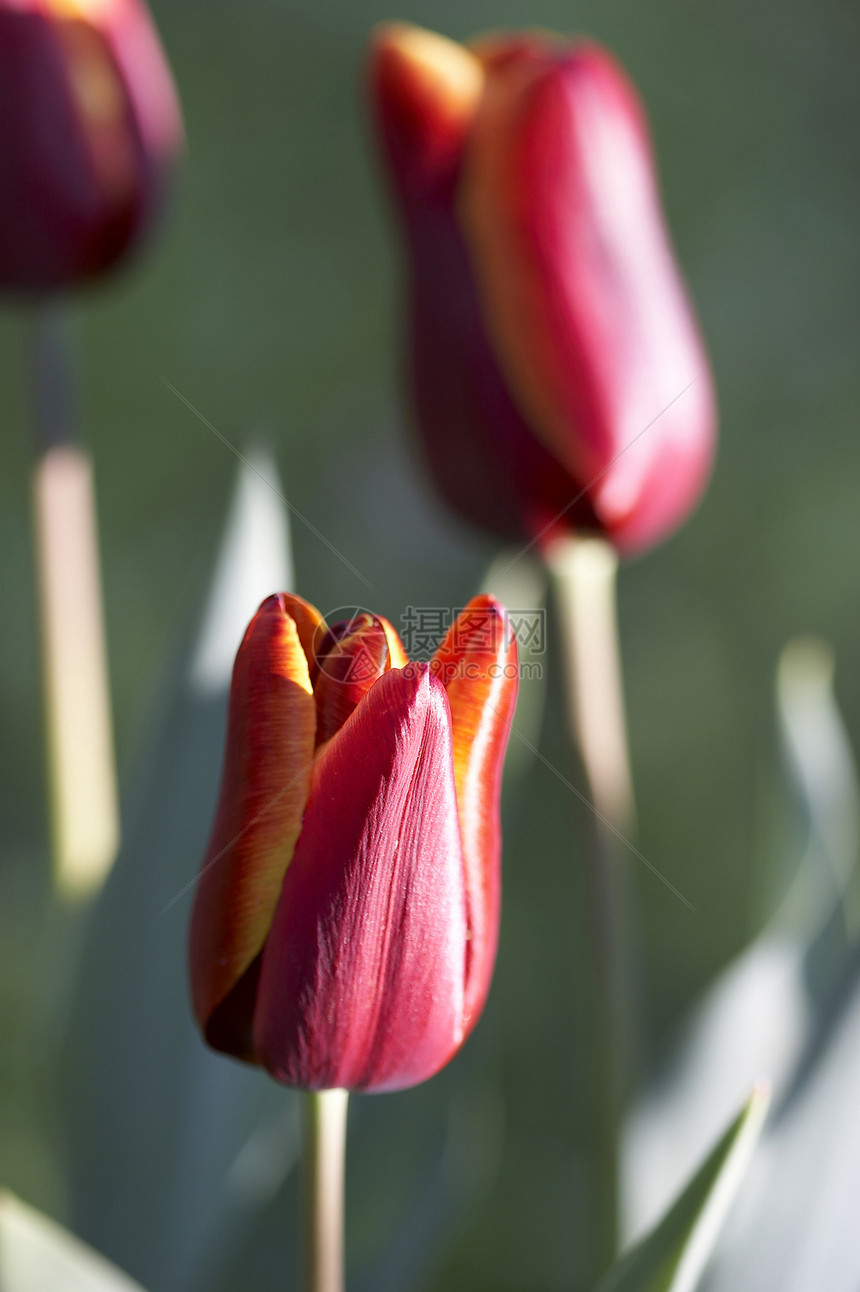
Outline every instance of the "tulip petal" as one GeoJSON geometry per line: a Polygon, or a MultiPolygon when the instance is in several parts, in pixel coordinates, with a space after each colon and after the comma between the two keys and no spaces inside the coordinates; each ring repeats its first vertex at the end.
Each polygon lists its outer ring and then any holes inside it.
{"type": "Polygon", "coordinates": [[[318,672],[313,686],[317,711],[317,746],[323,744],[339,730],[377,680],[391,667],[387,637],[383,625],[375,616],[364,614],[352,621],[345,635],[332,640],[331,646],[318,661],[318,672]]]}
{"type": "Polygon", "coordinates": [[[371,51],[369,74],[378,134],[399,201],[410,244],[407,359],[409,379],[430,472],[449,505],[469,521],[516,540],[568,530],[571,522],[594,522],[586,498],[572,511],[566,510],[577,489],[564,466],[535,438],[512,398],[491,347],[474,276],[454,207],[463,149],[483,92],[485,63],[490,67],[523,49],[544,48],[544,39],[483,42],[474,53],[420,29],[395,25],[380,28],[371,51]],[[467,84],[472,88],[458,95],[457,87],[467,84]]]}
{"type": "Polygon", "coordinates": [[[399,669],[408,666],[409,660],[398,633],[388,619],[378,615],[378,619],[381,624],[385,633],[388,645],[390,658],[390,667],[399,669]]]}
{"type": "Polygon", "coordinates": [[[533,433],[513,399],[489,339],[472,266],[452,208],[453,194],[407,216],[411,245],[408,353],[409,382],[427,463],[438,490],[454,510],[465,519],[517,542],[568,531],[572,520],[585,526],[595,524],[588,497],[580,498],[574,509],[570,505],[580,491],[567,469],[533,433]]]}
{"type": "Polygon", "coordinates": [[[0,4],[0,173],[3,177],[3,202],[0,208],[0,286],[17,291],[40,291],[75,285],[107,270],[137,242],[160,210],[182,137],[181,115],[171,77],[146,7],[137,0],[117,0],[113,3],[66,3],[47,5],[30,0],[0,4]]]}
{"type": "Polygon", "coordinates": [[[564,37],[552,31],[536,28],[519,31],[506,31],[486,33],[471,40],[467,47],[478,59],[486,75],[497,72],[516,63],[521,68],[528,63],[546,65],[547,61],[563,51],[567,43],[564,37]]]}
{"type": "Polygon", "coordinates": [[[435,184],[457,163],[464,138],[476,110],[483,88],[484,74],[480,61],[463,46],[429,31],[404,23],[389,23],[377,27],[372,41],[369,64],[369,90],[375,107],[378,128],[402,196],[406,201],[435,184]]]}
{"type": "Polygon", "coordinates": [[[432,1076],[462,1043],[463,979],[466,935],[464,880],[453,771],[450,711],[444,689],[425,664],[386,673],[319,757],[302,830],[264,950],[254,1025],[255,1047],[269,1072],[284,1083],[311,1089],[338,1087],[367,1090],[404,1088],[432,1076]]]}
{"type": "Polygon", "coordinates": [[[315,653],[326,630],[325,620],[321,613],[310,603],[295,594],[281,593],[280,598],[286,614],[294,621],[299,640],[304,651],[312,681],[315,671],[315,653]]]}
{"type": "Polygon", "coordinates": [[[217,815],[197,886],[191,924],[190,963],[194,1013],[212,1046],[251,1059],[250,1027],[256,960],[264,943],[299,832],[310,785],[315,742],[316,712],[305,656],[294,619],[285,611],[285,597],[275,596],[264,601],[249,627],[236,658],[231,686],[226,753],[217,815]]]}
{"type": "Polygon", "coordinates": [[[516,399],[530,424],[581,487],[588,487],[600,526],[628,551],[654,541],[674,527],[697,502],[712,460],[715,416],[708,363],[665,230],[645,120],[633,89],[616,63],[595,46],[581,44],[563,56],[541,61],[527,55],[488,63],[486,88],[467,146],[461,177],[460,210],[482,297],[484,319],[516,399]]]}
{"type": "Polygon", "coordinates": [[[516,639],[502,606],[488,594],[474,598],[453,624],[430,665],[446,688],[452,716],[455,776],[466,879],[468,932],[465,1009],[467,1031],[477,1022],[489,988],[497,947],[501,892],[501,840],[499,808],[503,762],[515,706],[518,683],[516,639]]]}

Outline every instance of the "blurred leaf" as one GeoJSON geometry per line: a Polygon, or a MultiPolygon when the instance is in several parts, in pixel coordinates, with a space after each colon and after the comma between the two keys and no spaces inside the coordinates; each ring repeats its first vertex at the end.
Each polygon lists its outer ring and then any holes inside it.
{"type": "Polygon", "coordinates": [[[23,1203],[7,1190],[0,1193],[0,1292],[143,1292],[139,1285],[48,1217],[23,1203]]]}
{"type": "Polygon", "coordinates": [[[785,918],[808,930],[817,918],[826,921],[835,902],[845,897],[855,869],[860,831],[860,799],[856,763],[834,693],[834,658],[828,646],[819,640],[802,638],[790,642],[781,655],[777,676],[777,703],[780,733],[785,767],[805,830],[802,870],[789,896],[785,918]]]}
{"type": "Polygon", "coordinates": [[[769,1123],[707,1283],[708,1292],[733,1292],[741,1286],[745,1292],[855,1292],[860,1285],[860,1249],[858,1245],[856,1213],[860,1184],[860,952],[855,952],[842,984],[826,1007],[820,1008],[804,1052],[769,1123]]]}
{"type": "Polygon", "coordinates": [[[192,888],[214,810],[222,755],[227,691],[232,661],[248,619],[264,595],[292,585],[287,524],[271,461],[258,454],[238,471],[234,499],[199,627],[171,669],[125,827],[125,846],[93,913],[71,1005],[64,1055],[71,1212],[75,1229],[158,1292],[205,1288],[254,1211],[274,1194],[297,1159],[299,1147],[296,1098],[257,1072],[207,1050],[192,1021],[186,981],[186,930],[192,888]]]}
{"type": "Polygon", "coordinates": [[[695,1292],[750,1161],[766,1115],[770,1094],[769,1083],[758,1083],[746,1105],[669,1211],[652,1232],[625,1255],[600,1283],[598,1292],[695,1292]]]}
{"type": "Polygon", "coordinates": [[[773,918],[752,945],[722,973],[697,1007],[671,1057],[641,1097],[624,1130],[624,1229],[631,1238],[650,1228],[759,1072],[768,1072],[778,1096],[785,1090],[816,1033],[822,1011],[828,1008],[850,955],[854,921],[851,911],[860,793],[850,744],[834,697],[832,659],[825,645],[803,641],[788,644],[778,670],[777,705],[782,747],[795,813],[804,822],[794,861],[794,882],[773,918]]]}
{"type": "Polygon", "coordinates": [[[810,1020],[803,975],[803,951],[784,936],[764,936],[717,980],[684,1030],[679,1045],[637,1102],[625,1125],[623,1146],[624,1234],[633,1240],[652,1228],[758,1075],[766,1071],[776,1085],[784,1083],[801,1053],[810,1020]]]}

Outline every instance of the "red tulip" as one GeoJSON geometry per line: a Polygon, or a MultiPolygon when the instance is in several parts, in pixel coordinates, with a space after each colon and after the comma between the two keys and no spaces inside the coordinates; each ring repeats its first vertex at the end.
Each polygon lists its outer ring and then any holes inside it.
{"type": "Polygon", "coordinates": [[[182,134],[180,113],[171,75],[143,0],[0,0],[0,289],[38,293],[80,285],[104,273],[136,246],[160,209],[182,134]]]}
{"type": "Polygon", "coordinates": [[[306,1089],[396,1090],[429,1078],[453,1056],[481,1014],[495,958],[499,913],[499,800],[501,769],[516,692],[516,646],[500,606],[490,597],[476,598],[459,617],[430,664],[410,664],[392,626],[369,613],[328,629],[317,611],[299,598],[284,593],[266,600],[252,621],[237,655],[231,690],[226,755],[218,812],[198,882],[191,925],[190,964],[194,1014],[212,1047],[265,1067],[279,1081],[306,1089]]]}
{"type": "Polygon", "coordinates": [[[509,537],[548,540],[573,528],[597,529],[626,553],[644,549],[672,531],[696,505],[709,474],[714,448],[715,408],[708,362],[665,230],[645,118],[634,89],[616,62],[595,44],[524,34],[486,40],[467,48],[411,26],[393,24],[377,31],[370,59],[370,90],[384,157],[393,182],[409,248],[409,382],[431,469],[442,494],[465,518],[509,537]]]}

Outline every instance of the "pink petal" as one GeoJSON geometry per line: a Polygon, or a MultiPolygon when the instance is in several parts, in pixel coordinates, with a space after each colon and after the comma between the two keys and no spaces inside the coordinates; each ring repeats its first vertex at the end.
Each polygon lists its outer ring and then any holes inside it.
{"type": "Polygon", "coordinates": [[[305,1088],[398,1089],[426,1080],[450,1058],[463,1039],[463,994],[466,929],[463,863],[456,806],[450,712],[444,689],[423,664],[391,671],[378,681],[318,760],[303,827],[264,950],[254,1026],[255,1045],[264,1065],[280,1081],[305,1088]]]}
{"type": "Polygon", "coordinates": [[[460,191],[462,216],[480,287],[486,323],[514,393],[530,425],[588,494],[600,525],[624,551],[647,546],[670,532],[692,509],[704,488],[714,452],[715,412],[708,361],[666,231],[646,123],[634,89],[614,60],[596,46],[582,43],[542,63],[526,56],[488,69],[487,88],[466,150],[460,191]]]}

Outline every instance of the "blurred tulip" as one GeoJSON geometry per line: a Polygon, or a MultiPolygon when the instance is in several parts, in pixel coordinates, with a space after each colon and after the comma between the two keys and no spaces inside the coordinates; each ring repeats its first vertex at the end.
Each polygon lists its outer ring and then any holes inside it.
{"type": "Polygon", "coordinates": [[[370,613],[328,628],[317,611],[297,597],[282,593],[263,602],[237,654],[232,683],[225,764],[217,818],[198,882],[191,927],[190,964],[194,1014],[212,1047],[264,1066],[277,1080],[306,1089],[398,1090],[429,1078],[453,1056],[477,1020],[486,998],[496,950],[500,893],[499,795],[502,764],[517,689],[516,645],[503,611],[491,597],[477,597],[460,616],[429,664],[410,664],[393,627],[370,613]]]}
{"type": "Polygon", "coordinates": [[[378,29],[370,55],[370,91],[378,134],[397,197],[409,249],[409,383],[434,480],[449,503],[467,519],[510,538],[550,540],[575,528],[598,530],[625,552],[641,551],[671,532],[696,505],[710,472],[715,436],[715,409],[709,365],[666,233],[645,119],[635,91],[616,62],[596,45],[529,33],[482,40],[467,48],[415,27],[397,24],[378,29]]]}
{"type": "Polygon", "coordinates": [[[160,209],[182,135],[180,112],[171,76],[143,0],[0,0],[0,289],[37,294],[82,284],[104,273],[136,246],[160,209]]]}

